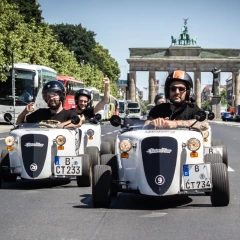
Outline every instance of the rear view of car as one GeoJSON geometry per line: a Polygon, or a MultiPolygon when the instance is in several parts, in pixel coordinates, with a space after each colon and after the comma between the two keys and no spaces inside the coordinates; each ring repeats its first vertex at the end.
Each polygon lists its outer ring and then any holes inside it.
{"type": "Polygon", "coordinates": [[[223,112],[222,119],[224,121],[233,121],[233,114],[232,116],[230,112],[225,112],[224,114],[223,112]]]}

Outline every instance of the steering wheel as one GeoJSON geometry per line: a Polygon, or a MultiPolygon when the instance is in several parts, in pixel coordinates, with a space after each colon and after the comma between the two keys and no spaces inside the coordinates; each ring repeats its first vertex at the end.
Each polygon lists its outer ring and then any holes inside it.
{"type": "Polygon", "coordinates": [[[33,127],[37,127],[35,126],[41,127],[50,128],[54,128],[54,126],[52,125],[40,123],[39,124],[37,123],[32,126],[33,127]]]}

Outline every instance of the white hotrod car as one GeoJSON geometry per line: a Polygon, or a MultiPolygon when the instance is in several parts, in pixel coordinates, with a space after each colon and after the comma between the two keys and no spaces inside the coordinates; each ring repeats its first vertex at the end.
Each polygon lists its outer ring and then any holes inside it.
{"type": "Polygon", "coordinates": [[[83,143],[82,145],[84,152],[90,156],[93,168],[96,165],[100,164],[100,156],[104,154],[109,154],[114,153],[115,148],[114,143],[115,145],[115,141],[113,137],[104,137],[102,142],[101,129],[101,115],[97,113],[94,117],[88,120],[84,121],[81,127],[81,130],[83,134],[83,143]]]}
{"type": "MultiPolygon", "coordinates": [[[[116,138],[115,155],[111,154],[102,155],[100,160],[101,164],[94,167],[93,173],[92,192],[93,207],[109,207],[111,203],[111,197],[116,196],[118,192],[129,192],[153,196],[162,196],[184,194],[192,194],[202,192],[210,195],[211,202],[213,206],[227,206],[230,200],[229,183],[228,173],[226,165],[221,162],[216,162],[214,153],[210,155],[206,158],[204,152],[204,140],[202,132],[196,129],[193,124],[190,128],[162,129],[142,129],[143,121],[140,120],[126,119],[123,125],[119,117],[115,116],[110,119],[113,126],[122,126],[120,132],[116,138]]],[[[196,117],[196,122],[206,120],[206,115],[204,111],[199,111],[196,117]]]]}
{"type": "MultiPolygon", "coordinates": [[[[59,128],[50,120],[44,123],[36,124],[31,124],[27,123],[19,125],[11,130],[9,136],[5,138],[6,148],[3,149],[1,156],[2,160],[0,168],[0,183],[6,179],[16,180],[18,176],[22,179],[32,179],[63,178],[76,179],[78,187],[87,187],[91,185],[92,170],[90,157],[88,154],[84,154],[82,145],[83,143],[83,135],[81,129],[71,129],[59,128]]],[[[76,125],[79,121],[79,117],[73,117],[72,123],[76,125]]]]}

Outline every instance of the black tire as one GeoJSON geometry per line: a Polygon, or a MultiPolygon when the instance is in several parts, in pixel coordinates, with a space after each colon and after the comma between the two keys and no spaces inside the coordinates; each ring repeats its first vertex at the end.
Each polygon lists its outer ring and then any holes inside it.
{"type": "Polygon", "coordinates": [[[211,194],[211,202],[213,206],[226,206],[229,204],[230,200],[230,194],[229,181],[227,168],[225,164],[221,163],[216,163],[211,165],[212,173],[212,184],[213,186],[211,194]]]}
{"type": "Polygon", "coordinates": [[[104,154],[103,156],[102,154],[100,161],[102,166],[103,165],[107,165],[111,167],[112,173],[111,190],[110,194],[111,194],[112,197],[116,197],[118,193],[118,187],[116,183],[115,182],[119,179],[118,174],[118,169],[117,156],[113,154],[104,154]]]}
{"type": "Polygon", "coordinates": [[[221,154],[217,153],[212,153],[214,154],[206,154],[204,157],[204,162],[213,164],[216,163],[223,163],[223,159],[221,154]]]}
{"type": "Polygon", "coordinates": [[[224,144],[223,146],[222,151],[222,159],[224,164],[228,167],[228,155],[227,148],[224,144]]]}
{"type": "Polygon", "coordinates": [[[110,193],[111,185],[111,167],[106,165],[98,165],[94,167],[93,172],[92,194],[92,202],[94,207],[99,208],[103,207],[105,208],[109,208],[111,203],[111,197],[110,193]]]}
{"type": "Polygon", "coordinates": [[[103,141],[104,142],[109,142],[111,146],[112,153],[115,154],[115,138],[113,137],[105,137],[103,141]]]}
{"type": "Polygon", "coordinates": [[[86,154],[82,155],[82,175],[76,177],[78,187],[90,187],[92,182],[92,166],[90,156],[86,154]]]}
{"type": "Polygon", "coordinates": [[[100,146],[100,155],[107,154],[112,154],[111,145],[109,142],[102,142],[100,146]]]}
{"type": "Polygon", "coordinates": [[[214,146],[222,146],[223,145],[223,141],[220,139],[212,139],[211,145],[214,146]]]}
{"type": "Polygon", "coordinates": [[[99,165],[100,163],[100,155],[98,147],[92,146],[90,147],[86,147],[85,152],[86,155],[87,153],[90,157],[92,165],[92,167],[93,169],[95,165],[99,165]]]}

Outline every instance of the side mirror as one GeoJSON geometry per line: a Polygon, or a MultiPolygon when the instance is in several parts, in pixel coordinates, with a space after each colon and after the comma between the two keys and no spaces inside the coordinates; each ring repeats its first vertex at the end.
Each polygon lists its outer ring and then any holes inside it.
{"type": "Polygon", "coordinates": [[[208,114],[208,120],[213,120],[215,118],[215,114],[212,112],[208,114]]]}
{"type": "Polygon", "coordinates": [[[11,123],[12,119],[12,115],[9,113],[5,113],[4,115],[4,119],[6,122],[11,123]]]}
{"type": "Polygon", "coordinates": [[[100,121],[101,119],[101,114],[96,114],[95,117],[96,120],[100,121]]]}
{"type": "Polygon", "coordinates": [[[206,118],[206,112],[204,111],[199,111],[195,114],[195,118],[196,120],[201,122],[205,120],[206,118]]]}
{"type": "Polygon", "coordinates": [[[73,116],[71,119],[71,123],[76,125],[80,122],[80,118],[77,116],[73,116]]]}
{"type": "Polygon", "coordinates": [[[112,126],[117,127],[121,125],[121,118],[119,116],[115,115],[114,115],[110,118],[110,122],[112,126]]]}

